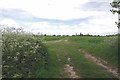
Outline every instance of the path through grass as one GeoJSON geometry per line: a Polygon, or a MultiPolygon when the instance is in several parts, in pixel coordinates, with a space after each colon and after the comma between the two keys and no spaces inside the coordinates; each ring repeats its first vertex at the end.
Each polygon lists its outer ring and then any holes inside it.
{"type": "Polygon", "coordinates": [[[50,57],[49,62],[49,66],[48,70],[43,71],[45,72],[40,73],[41,75],[41,77],[47,77],[62,78],[69,77],[68,74],[66,74],[64,70],[64,66],[65,64],[69,64],[73,66],[74,67],[74,71],[76,72],[78,76],[80,76],[84,78],[108,78],[113,77],[111,78],[115,77],[110,73],[108,72],[103,68],[85,58],[78,50],[80,47],[78,46],[80,46],[77,40],[75,44],[75,41],[72,41],[72,39],[68,37],[69,38],[64,38],[60,41],[56,42],[57,41],[50,42],[52,41],[47,41],[47,45],[49,53],[50,53],[49,55],[50,57]],[[66,59],[70,58],[71,60],[70,62],[66,59]]]}

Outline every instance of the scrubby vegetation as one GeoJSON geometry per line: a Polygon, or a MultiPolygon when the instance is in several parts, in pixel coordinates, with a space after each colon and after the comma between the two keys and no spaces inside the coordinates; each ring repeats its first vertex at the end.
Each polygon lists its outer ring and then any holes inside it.
{"type": "Polygon", "coordinates": [[[48,60],[48,54],[46,46],[42,43],[41,39],[36,37],[29,33],[24,32],[22,29],[8,28],[6,28],[2,30],[2,42],[3,40],[2,49],[2,64],[3,62],[2,74],[3,78],[23,77],[27,78],[25,77],[38,77],[38,70],[40,73],[43,69],[47,68],[48,60]]]}

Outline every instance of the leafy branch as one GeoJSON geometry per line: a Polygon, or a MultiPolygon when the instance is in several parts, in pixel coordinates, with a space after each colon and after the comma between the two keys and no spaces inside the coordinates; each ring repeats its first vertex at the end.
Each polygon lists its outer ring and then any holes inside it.
{"type": "MultiPolygon", "coordinates": [[[[113,9],[110,10],[113,14],[118,13],[116,14],[120,15],[120,0],[115,0],[111,3],[109,4],[111,5],[113,9]]],[[[120,19],[117,20],[119,21],[114,23],[116,23],[118,28],[120,28],[120,19]]]]}

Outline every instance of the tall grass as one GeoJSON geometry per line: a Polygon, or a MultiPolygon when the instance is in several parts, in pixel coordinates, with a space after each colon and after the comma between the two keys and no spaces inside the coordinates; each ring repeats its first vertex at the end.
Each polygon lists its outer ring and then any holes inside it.
{"type": "Polygon", "coordinates": [[[70,41],[74,42],[74,44],[77,44],[78,49],[81,48],[85,50],[91,54],[97,57],[99,57],[107,61],[108,61],[109,64],[116,66],[118,66],[118,37],[117,36],[105,37],[86,37],[82,36],[84,37],[70,37],[70,41]]]}
{"type": "MultiPolygon", "coordinates": [[[[78,41],[78,42],[76,41],[74,40],[77,40],[77,39],[73,40],[72,42],[71,40],[73,39],[69,38],[65,38],[65,39],[61,41],[56,43],[47,43],[47,45],[49,50],[51,61],[50,59],[50,64],[49,66],[50,70],[45,72],[44,74],[46,73],[50,73],[45,75],[47,76],[45,77],[52,77],[57,78],[55,77],[60,78],[60,77],[64,78],[68,78],[67,74],[68,76],[68,74],[65,73],[63,69],[64,69],[64,65],[67,64],[69,64],[73,66],[73,68],[77,74],[79,76],[83,78],[114,78],[114,76],[110,73],[106,71],[106,70],[90,61],[91,60],[88,60],[83,56],[81,52],[78,51],[80,45],[79,42],[80,43],[78,39],[78,41]],[[68,39],[67,43],[66,41],[63,41],[65,40],[68,39]],[[70,58],[70,61],[68,61],[68,58],[70,58]],[[55,76],[52,76],[53,75],[55,76]]],[[[76,37],[71,37],[74,38],[76,37]]]]}

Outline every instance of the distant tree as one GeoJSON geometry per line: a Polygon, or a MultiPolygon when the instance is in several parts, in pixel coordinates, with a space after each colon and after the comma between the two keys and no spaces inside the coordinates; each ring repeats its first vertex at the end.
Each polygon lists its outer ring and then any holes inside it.
{"type": "Polygon", "coordinates": [[[83,36],[82,32],[81,34],[80,32],[80,36],[83,36]]]}
{"type": "Polygon", "coordinates": [[[56,36],[60,36],[62,35],[58,35],[56,36]]]}
{"type": "Polygon", "coordinates": [[[44,36],[47,36],[45,33],[44,36]]]}
{"type": "Polygon", "coordinates": [[[76,35],[77,37],[77,32],[76,35]]]}
{"type": "Polygon", "coordinates": [[[71,36],[75,36],[77,35],[73,35],[71,36]]]}
{"type": "Polygon", "coordinates": [[[101,35],[96,35],[99,37],[101,35]]]}
{"type": "Polygon", "coordinates": [[[57,36],[55,34],[51,36],[57,36]]]}
{"type": "Polygon", "coordinates": [[[86,36],[91,36],[88,34],[90,33],[86,34],[86,36]]]}
{"type": "Polygon", "coordinates": [[[65,35],[68,36],[70,35],[65,35]]]}
{"type": "Polygon", "coordinates": [[[61,35],[64,36],[66,35],[61,35]]]}

